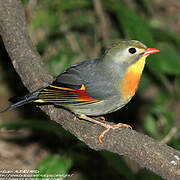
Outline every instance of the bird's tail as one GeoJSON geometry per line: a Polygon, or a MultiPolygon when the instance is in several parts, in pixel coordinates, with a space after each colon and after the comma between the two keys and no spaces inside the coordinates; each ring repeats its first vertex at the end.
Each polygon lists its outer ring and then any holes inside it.
{"type": "Polygon", "coordinates": [[[39,99],[38,98],[40,91],[44,88],[40,88],[42,89],[39,89],[22,97],[14,97],[8,100],[13,103],[13,104],[8,107],[5,109],[1,111],[0,112],[1,113],[5,112],[9,110],[11,110],[15,108],[23,105],[26,104],[33,102],[39,99]]]}

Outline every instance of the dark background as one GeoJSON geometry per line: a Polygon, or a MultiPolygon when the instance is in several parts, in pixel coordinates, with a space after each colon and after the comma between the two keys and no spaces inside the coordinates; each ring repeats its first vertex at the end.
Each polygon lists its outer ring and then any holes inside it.
{"type": "MultiPolygon", "coordinates": [[[[99,57],[112,43],[122,39],[136,39],[151,47],[160,49],[160,53],[148,57],[146,67],[142,77],[139,89],[135,96],[128,105],[117,112],[107,115],[106,119],[117,123],[122,122],[129,124],[135,129],[173,147],[174,148],[180,150],[180,135],[179,131],[180,119],[180,55],[179,51],[180,45],[180,11],[179,13],[180,4],[179,0],[155,0],[151,1],[147,0],[104,0],[99,1],[83,0],[24,0],[23,2],[27,19],[27,24],[30,35],[50,72],[55,76],[64,70],[71,64],[77,63],[85,59],[99,57]]],[[[97,152],[88,148],[88,147],[64,130],[57,124],[51,121],[37,108],[35,104],[30,104],[9,112],[0,115],[0,169],[14,170],[19,169],[36,169],[40,170],[42,174],[74,174],[67,179],[83,180],[88,179],[123,179],[127,180],[142,179],[162,179],[149,171],[141,168],[138,164],[126,158],[107,152],[97,152]]],[[[10,104],[8,101],[9,98],[16,95],[20,96],[28,93],[14,69],[1,41],[0,46],[0,108],[2,109],[10,104]]]]}

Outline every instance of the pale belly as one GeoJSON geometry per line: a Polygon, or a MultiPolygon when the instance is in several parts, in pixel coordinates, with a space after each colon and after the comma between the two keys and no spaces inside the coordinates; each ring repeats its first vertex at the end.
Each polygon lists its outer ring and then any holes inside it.
{"type": "Polygon", "coordinates": [[[121,102],[120,97],[113,97],[107,100],[101,101],[97,103],[93,104],[84,105],[80,106],[82,105],[62,105],[66,108],[73,112],[73,113],[81,115],[82,114],[90,116],[98,116],[113,112],[121,108],[128,103],[126,102],[121,102]]]}

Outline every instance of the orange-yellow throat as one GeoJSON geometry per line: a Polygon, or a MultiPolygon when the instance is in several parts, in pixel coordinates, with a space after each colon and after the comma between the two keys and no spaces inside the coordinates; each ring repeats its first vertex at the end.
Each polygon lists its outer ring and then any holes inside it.
{"type": "Polygon", "coordinates": [[[142,72],[144,68],[145,62],[147,55],[145,57],[145,55],[143,56],[135,63],[128,68],[125,74],[125,78],[122,82],[121,85],[122,94],[124,98],[124,99],[129,101],[133,96],[137,90],[138,86],[141,76],[142,72]]]}

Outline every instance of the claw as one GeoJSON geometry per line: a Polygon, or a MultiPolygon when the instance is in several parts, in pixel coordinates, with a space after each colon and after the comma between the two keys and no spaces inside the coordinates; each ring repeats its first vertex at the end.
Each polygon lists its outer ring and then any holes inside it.
{"type": "Polygon", "coordinates": [[[112,130],[122,127],[124,127],[132,129],[132,128],[131,126],[126,124],[120,123],[113,125],[108,124],[104,122],[102,122],[92,118],[85,115],[79,115],[79,118],[89,121],[104,127],[106,128],[100,135],[98,139],[100,143],[102,143],[102,139],[107,132],[111,129],[114,129],[112,130]]]}
{"type": "Polygon", "coordinates": [[[98,138],[100,143],[102,143],[102,139],[107,132],[111,129],[114,129],[112,130],[122,127],[124,127],[132,129],[133,128],[129,125],[121,123],[117,123],[119,124],[112,125],[106,124],[108,125],[107,129],[106,129],[100,134],[99,138],[98,138]]]}

